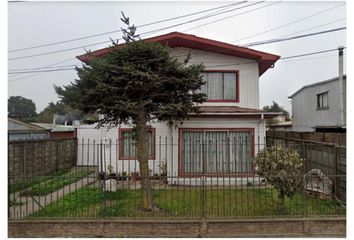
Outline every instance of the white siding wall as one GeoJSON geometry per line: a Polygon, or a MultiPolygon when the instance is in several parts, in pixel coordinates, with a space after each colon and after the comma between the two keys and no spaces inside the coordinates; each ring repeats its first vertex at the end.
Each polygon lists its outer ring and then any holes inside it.
{"type": "Polygon", "coordinates": [[[170,52],[172,56],[179,56],[183,55],[182,57],[178,57],[182,62],[190,52],[191,58],[188,64],[196,64],[203,63],[207,70],[239,70],[240,84],[240,103],[214,103],[208,102],[203,105],[226,106],[237,106],[249,108],[259,108],[259,78],[258,63],[254,60],[219,54],[215,53],[180,47],[175,48],[171,48],[170,52]],[[228,65],[226,66],[220,66],[222,65],[228,65]]]}
{"type": "Polygon", "coordinates": [[[332,81],[325,83],[316,85],[305,88],[295,95],[292,99],[292,127],[294,131],[315,131],[314,127],[319,126],[340,126],[340,120],[339,91],[339,85],[338,81],[332,81]],[[319,94],[328,91],[328,95],[329,109],[325,110],[317,110],[317,94],[319,94]]]}
{"type": "MultiPolygon", "coordinates": [[[[189,52],[191,54],[191,58],[188,64],[195,64],[202,63],[206,66],[206,70],[239,70],[240,103],[204,103],[204,105],[221,106],[237,106],[251,108],[259,108],[259,80],[258,63],[252,60],[225,55],[191,49],[179,47],[170,49],[171,55],[176,56],[185,55],[178,58],[183,61],[189,52]]],[[[102,169],[107,169],[108,164],[113,166],[115,172],[128,172],[139,171],[139,163],[135,160],[119,160],[118,157],[117,141],[118,137],[118,127],[107,129],[108,128],[95,129],[94,126],[79,126],[77,132],[79,141],[78,156],[78,164],[87,165],[85,164],[98,165],[100,158],[100,151],[96,149],[94,151],[92,144],[94,139],[96,144],[102,142],[105,147],[103,151],[102,158],[104,163],[102,169]],[[90,149],[88,149],[87,141],[90,137],[90,149]]],[[[156,129],[156,156],[155,160],[149,160],[149,166],[153,173],[161,173],[160,166],[166,161],[167,165],[168,176],[178,176],[178,127],[169,127],[164,123],[153,123],[150,125],[156,129]]],[[[256,152],[263,147],[265,134],[265,121],[244,119],[243,120],[227,119],[196,119],[183,122],[182,128],[254,128],[255,132],[256,148],[256,152]]],[[[196,184],[200,184],[200,176],[192,180],[196,184]]],[[[206,179],[211,183],[219,180],[210,178],[206,179]]],[[[233,178],[232,182],[241,180],[244,178],[233,178]]],[[[187,179],[179,178],[178,182],[181,183],[187,179]]],[[[170,178],[169,182],[174,183],[175,179],[170,178]]],[[[125,129],[128,126],[120,126],[125,129]]],[[[191,181],[189,177],[188,181],[191,181]]]]}
{"type": "MultiPolygon", "coordinates": [[[[126,173],[135,172],[139,172],[139,163],[135,160],[124,160],[118,159],[119,144],[118,135],[119,127],[115,127],[110,129],[103,127],[97,130],[94,125],[85,125],[77,127],[78,145],[78,165],[95,165],[100,166],[100,170],[107,171],[107,167],[111,165],[116,173],[128,172],[126,173]],[[101,152],[100,145],[102,141],[102,157],[100,156],[101,152]],[[100,162],[102,158],[102,163],[100,162]]],[[[156,137],[155,139],[156,143],[155,160],[149,160],[149,167],[152,173],[161,173],[160,165],[166,162],[166,146],[168,130],[167,126],[163,123],[154,123],[150,125],[156,130],[156,137]]],[[[121,125],[120,128],[132,128],[129,126],[121,125]]]]}
{"type": "MultiPolygon", "coordinates": [[[[116,172],[132,172],[139,171],[139,163],[135,160],[122,160],[118,159],[118,127],[109,129],[105,128],[96,129],[93,125],[78,126],[77,132],[79,141],[78,146],[78,165],[92,165],[103,166],[99,169],[107,172],[107,168],[110,164],[116,172]],[[101,157],[100,144],[102,140],[102,164],[101,157]],[[92,144],[95,140],[95,145],[92,144]]],[[[154,173],[161,174],[160,165],[167,162],[167,170],[168,176],[173,176],[179,178],[168,178],[169,183],[176,183],[200,184],[200,177],[192,178],[182,178],[178,177],[178,147],[179,127],[169,127],[163,123],[152,123],[151,125],[156,131],[156,156],[155,160],[149,160],[149,167],[153,175],[154,173]]],[[[250,128],[254,129],[255,144],[255,154],[264,147],[265,131],[265,120],[252,120],[246,119],[242,120],[228,119],[196,119],[187,121],[186,120],[180,128],[250,128]]],[[[206,178],[206,181],[211,184],[223,178],[206,178]]],[[[233,178],[231,182],[239,181],[246,184],[245,178],[233,178]]],[[[126,128],[129,126],[121,126],[121,128],[126,128]]]]}

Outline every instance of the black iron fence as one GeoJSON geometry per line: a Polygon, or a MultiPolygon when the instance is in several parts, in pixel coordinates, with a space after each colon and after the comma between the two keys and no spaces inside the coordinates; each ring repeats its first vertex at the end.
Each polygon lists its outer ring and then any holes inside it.
{"type": "MultiPolygon", "coordinates": [[[[290,216],[298,217],[309,216],[323,216],[346,215],[345,203],[339,196],[339,190],[343,195],[342,187],[346,174],[330,174],[315,171],[308,173],[308,169],[304,167],[303,172],[297,176],[303,186],[291,198],[285,197],[284,202],[277,189],[262,176],[257,175],[254,156],[266,146],[261,139],[255,139],[245,134],[236,136],[232,138],[215,135],[202,140],[195,135],[177,139],[161,137],[147,143],[149,157],[150,181],[154,208],[148,211],[142,207],[142,178],[136,158],[133,138],[124,142],[116,140],[99,141],[87,140],[79,140],[77,148],[77,166],[53,171],[36,176],[22,176],[13,182],[9,177],[8,200],[8,219],[69,218],[189,218],[198,219],[239,218],[290,216]]],[[[293,144],[287,148],[300,149],[299,145],[293,144]]]]}

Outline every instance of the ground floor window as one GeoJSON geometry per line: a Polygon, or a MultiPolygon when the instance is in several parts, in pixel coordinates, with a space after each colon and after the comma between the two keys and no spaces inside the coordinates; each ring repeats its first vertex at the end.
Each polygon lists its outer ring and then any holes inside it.
{"type": "Polygon", "coordinates": [[[235,129],[231,130],[199,130],[189,129],[180,131],[180,170],[182,174],[199,174],[203,173],[208,174],[235,173],[249,173],[253,172],[253,130],[239,130],[235,129]]]}
{"type": "MultiPolygon", "coordinates": [[[[120,129],[119,136],[120,134],[119,143],[119,159],[124,160],[136,160],[136,138],[133,130],[131,129],[120,129]]],[[[156,150],[155,141],[155,129],[150,129],[152,130],[147,131],[147,142],[146,144],[148,156],[149,159],[154,159],[155,157],[155,148],[156,150]]]]}

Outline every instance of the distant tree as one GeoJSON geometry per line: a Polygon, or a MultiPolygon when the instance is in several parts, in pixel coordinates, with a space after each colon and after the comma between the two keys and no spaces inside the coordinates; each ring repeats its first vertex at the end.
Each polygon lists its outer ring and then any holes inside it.
{"type": "Polygon", "coordinates": [[[30,121],[37,116],[35,103],[30,99],[25,98],[21,96],[11,96],[8,100],[8,116],[10,117],[17,118],[24,121],[30,121]]]}
{"type": "Polygon", "coordinates": [[[46,108],[38,114],[38,116],[36,119],[37,122],[49,123],[53,123],[53,118],[56,113],[57,116],[56,123],[61,124],[63,124],[66,120],[69,125],[71,125],[73,120],[81,119],[82,115],[81,111],[78,110],[73,108],[69,105],[63,103],[63,102],[59,101],[55,103],[54,102],[50,102],[46,108]]]}
{"type": "Polygon", "coordinates": [[[123,14],[122,21],[129,27],[123,32],[126,43],[123,47],[112,47],[112,51],[101,57],[92,57],[83,68],[77,68],[79,79],[67,86],[54,88],[63,101],[84,112],[96,111],[103,116],[99,121],[98,128],[104,125],[113,126],[121,124],[132,124],[136,139],[137,156],[141,178],[142,201],[144,209],[150,211],[157,208],[154,204],[149,175],[147,148],[147,132],[150,128],[148,123],[153,120],[164,121],[168,123],[181,122],[188,117],[189,113],[194,112],[199,113],[199,108],[194,104],[206,101],[206,95],[197,91],[204,83],[200,73],[203,69],[203,65],[193,65],[187,66],[169,55],[168,49],[158,43],[146,42],[142,40],[135,34],[136,30],[135,26],[130,26],[129,21],[123,14]]]}
{"type": "MultiPolygon", "coordinates": [[[[291,120],[290,117],[290,115],[288,111],[283,108],[285,107],[280,106],[277,102],[273,101],[273,104],[269,106],[267,105],[263,107],[263,112],[280,112],[284,113],[285,117],[286,122],[287,121],[291,120]]],[[[268,122],[268,124],[272,124],[277,122],[273,119],[270,119],[268,122]]]]}

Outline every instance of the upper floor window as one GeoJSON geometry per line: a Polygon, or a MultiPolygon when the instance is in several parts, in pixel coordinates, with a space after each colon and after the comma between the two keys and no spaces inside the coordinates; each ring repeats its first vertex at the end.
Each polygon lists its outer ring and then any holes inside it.
{"type": "Polygon", "coordinates": [[[328,93],[329,92],[325,92],[323,93],[317,94],[317,109],[320,110],[327,109],[329,108],[328,93]]]}
{"type": "Polygon", "coordinates": [[[209,102],[239,102],[239,86],[238,81],[239,83],[238,71],[206,71],[202,73],[204,81],[207,83],[201,87],[201,92],[206,94],[209,102]]]}

